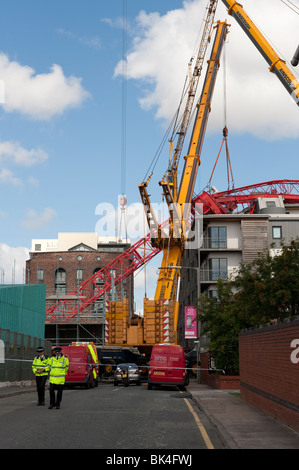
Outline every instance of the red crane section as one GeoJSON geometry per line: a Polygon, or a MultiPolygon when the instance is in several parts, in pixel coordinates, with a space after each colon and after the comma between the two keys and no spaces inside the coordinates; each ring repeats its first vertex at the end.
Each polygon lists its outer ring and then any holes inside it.
{"type": "Polygon", "coordinates": [[[248,205],[251,214],[254,210],[254,204],[258,197],[268,198],[282,196],[284,200],[284,203],[290,203],[292,204],[299,203],[299,180],[273,180],[275,181],[270,181],[237,188],[221,192],[215,192],[212,196],[215,201],[224,211],[224,213],[228,213],[236,209],[238,205],[248,205]]]}
{"type": "Polygon", "coordinates": [[[50,307],[46,310],[46,321],[56,320],[58,316],[60,320],[68,320],[75,317],[79,313],[87,309],[94,304],[95,301],[104,296],[105,293],[110,291],[113,281],[115,285],[122,281],[152,259],[161,249],[152,247],[149,233],[147,236],[140,240],[118,256],[111,262],[106,265],[74,290],[67,295],[70,297],[76,297],[76,300],[72,299],[61,300],[50,307]]]}
{"type": "MultiPolygon", "coordinates": [[[[60,321],[66,321],[70,320],[83,311],[88,311],[96,301],[103,297],[105,293],[110,291],[113,281],[115,285],[121,282],[140,268],[157,255],[162,250],[151,245],[151,233],[134,244],[80,285],[68,295],[74,298],[58,301],[46,310],[46,321],[56,321],[58,317],[60,321]]],[[[248,206],[252,213],[254,209],[254,204],[258,197],[275,197],[282,196],[285,203],[299,204],[299,180],[275,180],[215,193],[211,194],[204,191],[199,195],[194,198],[193,202],[203,204],[203,215],[214,214],[225,214],[230,213],[237,208],[239,204],[248,206]]],[[[161,228],[166,228],[169,222],[167,219],[161,226],[161,228]]]]}

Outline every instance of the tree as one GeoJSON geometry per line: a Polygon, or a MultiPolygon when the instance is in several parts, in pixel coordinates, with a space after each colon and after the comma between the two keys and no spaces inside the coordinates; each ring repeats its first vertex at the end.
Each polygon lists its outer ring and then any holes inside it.
{"type": "Polygon", "coordinates": [[[223,369],[229,374],[238,374],[238,334],[243,329],[258,326],[274,320],[279,320],[299,314],[299,239],[287,245],[281,244],[281,251],[279,255],[274,257],[267,252],[259,255],[252,263],[245,264],[241,263],[239,271],[236,277],[226,283],[220,278],[217,285],[218,300],[214,300],[202,295],[199,299],[198,318],[203,324],[202,332],[210,335],[210,346],[217,369],[223,369]]]}
{"type": "Polygon", "coordinates": [[[238,375],[239,364],[238,359],[238,334],[241,327],[240,322],[240,318],[236,315],[233,300],[232,288],[230,282],[225,284],[223,280],[219,279],[217,283],[217,291],[218,297],[217,301],[209,298],[204,295],[200,295],[198,309],[198,318],[202,323],[202,333],[208,333],[210,340],[209,349],[215,361],[216,368],[224,370],[228,375],[238,375]]]}
{"type": "Polygon", "coordinates": [[[247,264],[242,263],[238,274],[232,283],[234,288],[237,292],[235,295],[235,301],[246,322],[253,326],[265,323],[275,319],[281,319],[293,316],[299,313],[299,239],[287,245],[281,244],[281,253],[274,257],[269,254],[269,252],[261,254],[251,263],[247,264]]]}

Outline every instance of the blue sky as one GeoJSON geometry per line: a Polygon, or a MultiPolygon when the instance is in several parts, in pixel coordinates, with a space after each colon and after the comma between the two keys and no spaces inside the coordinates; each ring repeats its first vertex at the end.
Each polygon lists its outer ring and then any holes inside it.
{"type": "MultiPolygon", "coordinates": [[[[0,33],[0,78],[5,84],[5,101],[0,107],[0,268],[5,271],[5,282],[11,282],[11,269],[16,259],[17,281],[21,281],[24,263],[33,238],[57,238],[59,232],[93,232],[99,217],[94,213],[98,204],[107,203],[117,206],[118,196],[125,189],[129,206],[140,202],[138,185],[143,179],[178,105],[189,61],[195,50],[207,0],[127,0],[127,59],[125,80],[122,75],[121,61],[124,53],[123,18],[124,0],[89,0],[85,2],[74,0],[43,2],[36,0],[3,0],[1,4],[0,33]],[[123,118],[124,82],[126,90],[125,122],[123,118]],[[125,155],[126,171],[121,175],[125,155]],[[125,152],[122,142],[125,135],[125,152]]],[[[226,47],[227,109],[228,142],[236,187],[281,178],[298,179],[299,110],[275,76],[269,73],[267,64],[230,16],[231,27],[226,47]]],[[[298,44],[299,15],[279,0],[265,1],[243,0],[243,7],[272,42],[273,46],[289,63],[298,44]]],[[[196,187],[197,193],[206,186],[222,141],[223,115],[223,65],[217,81],[196,187]]],[[[156,167],[149,190],[155,203],[161,202],[158,183],[168,166],[169,149],[166,143],[156,167]]],[[[223,154],[212,183],[221,191],[227,188],[223,154]]],[[[225,7],[220,0],[215,20],[227,18],[225,7]]],[[[298,77],[299,68],[292,72],[298,77]]]]}

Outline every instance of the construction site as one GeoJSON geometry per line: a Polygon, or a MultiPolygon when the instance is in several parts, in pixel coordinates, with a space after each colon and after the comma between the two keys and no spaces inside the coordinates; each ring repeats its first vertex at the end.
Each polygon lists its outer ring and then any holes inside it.
{"type": "MultiPolygon", "coordinates": [[[[233,170],[229,152],[228,127],[225,122],[222,132],[223,138],[208,185],[200,194],[194,194],[195,183],[201,162],[201,153],[210,114],[213,110],[213,92],[222,58],[221,53],[229,31],[230,24],[215,19],[218,1],[209,0],[207,4],[201,41],[184,93],[185,105],[170,143],[171,155],[159,184],[163,200],[167,205],[169,214],[163,223],[159,222],[153,208],[150,195],[151,173],[145,181],[137,182],[148,225],[148,234],[133,244],[121,238],[103,240],[95,233],[59,233],[57,240],[33,240],[29,259],[26,263],[26,284],[46,284],[45,339],[55,344],[67,344],[73,341],[91,341],[100,346],[136,348],[142,353],[149,354],[154,343],[179,344],[187,351],[193,348],[193,341],[185,338],[185,307],[196,306],[199,295],[204,294],[211,298],[217,298],[216,284],[218,279],[228,280],[237,270],[240,263],[251,262],[261,251],[270,250],[274,257],[279,251],[282,239],[286,243],[299,237],[299,180],[291,179],[255,182],[247,186],[234,188],[233,170]],[[134,275],[158,254],[162,255],[154,299],[144,298],[142,317],[134,312],[134,275]],[[221,156],[225,151],[227,178],[231,187],[224,191],[218,191],[213,185],[213,173],[221,156]],[[192,126],[191,136],[181,172],[179,166],[187,133],[192,126]],[[206,63],[205,77],[201,76],[206,63]],[[195,98],[199,88],[200,99],[195,98]],[[206,54],[210,46],[210,57],[206,54]]],[[[264,59],[265,64],[281,83],[281,93],[294,99],[294,106],[299,105],[299,83],[285,62],[272,47],[238,2],[223,0],[232,22],[236,21],[264,59]]],[[[294,67],[299,59],[298,49],[292,61],[294,67]]],[[[122,209],[125,213],[126,200],[124,194],[122,209]]]]}

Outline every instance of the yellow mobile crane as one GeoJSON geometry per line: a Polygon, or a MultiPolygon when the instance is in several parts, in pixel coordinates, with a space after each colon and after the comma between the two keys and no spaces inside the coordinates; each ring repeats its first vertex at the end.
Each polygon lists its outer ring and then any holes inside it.
{"type": "MultiPolygon", "coordinates": [[[[197,172],[200,161],[200,155],[210,109],[210,105],[222,47],[227,31],[228,24],[218,22],[217,31],[201,97],[198,105],[198,109],[188,153],[185,159],[185,163],[178,196],[168,180],[162,180],[160,184],[167,202],[171,216],[170,221],[169,235],[159,226],[152,208],[146,189],[148,181],[139,185],[140,191],[151,233],[153,245],[163,249],[163,257],[154,300],[144,299],[144,319],[135,326],[127,320],[128,312],[115,301],[106,315],[106,327],[105,332],[109,338],[106,344],[118,344],[151,345],[158,342],[176,342],[178,307],[176,300],[179,275],[179,270],[186,234],[187,221],[197,172]],[[185,212],[184,206],[188,208],[185,212]]],[[[228,9],[228,13],[233,16],[265,59],[269,65],[269,70],[276,75],[298,106],[299,104],[299,83],[282,59],[278,55],[243,9],[242,5],[233,0],[222,0],[228,9]]],[[[172,176],[176,176],[177,166],[175,157],[172,176]]]]}
{"type": "MultiPolygon", "coordinates": [[[[178,310],[178,302],[176,301],[178,281],[180,274],[178,268],[181,264],[181,258],[187,236],[188,222],[196,177],[198,168],[200,164],[200,157],[205,133],[211,106],[211,102],[222,49],[228,30],[227,22],[217,22],[216,33],[201,96],[197,106],[197,113],[190,142],[188,153],[185,157],[185,161],[177,198],[175,199],[169,182],[165,180],[160,182],[171,215],[170,219],[169,232],[167,236],[160,230],[156,230],[156,236],[155,245],[163,247],[163,257],[157,284],[154,301],[144,302],[145,332],[151,342],[176,342],[176,337],[178,310]],[[151,314],[160,324],[157,331],[150,330],[150,323],[146,324],[151,314]],[[167,315],[169,322],[169,329],[163,336],[163,323],[167,321],[167,315]]],[[[148,201],[144,209],[148,211],[149,203],[148,201]]],[[[158,223],[155,221],[156,229],[158,223]]]]}
{"type": "Polygon", "coordinates": [[[243,30],[262,55],[269,65],[269,71],[274,73],[276,75],[288,92],[293,98],[297,105],[299,105],[299,82],[287,66],[284,60],[280,58],[264,36],[250,18],[245,12],[241,4],[233,0],[221,0],[228,9],[228,14],[234,17],[243,30]]]}
{"type": "MultiPolygon", "coordinates": [[[[214,19],[218,3],[218,0],[209,0],[207,5],[205,17],[203,21],[203,31],[193,71],[189,84],[187,98],[184,112],[182,118],[180,128],[178,132],[178,139],[175,149],[173,149],[173,142],[170,140],[172,156],[167,172],[167,176],[174,199],[177,200],[177,178],[179,161],[183,147],[184,141],[188,128],[199,81],[201,74],[208,45],[210,43],[214,19]]],[[[152,235],[151,239],[153,247],[159,247],[160,243],[159,241],[162,235],[165,236],[159,224],[151,205],[150,198],[147,191],[148,184],[152,175],[152,172],[147,180],[139,184],[139,190],[146,214],[148,224],[152,235]]],[[[189,64],[191,67],[192,58],[189,64]]]]}
{"type": "MultiPolygon", "coordinates": [[[[183,205],[190,204],[192,199],[194,185],[198,167],[200,163],[200,155],[210,107],[210,101],[214,84],[209,79],[209,74],[215,73],[219,66],[215,69],[211,68],[212,61],[215,60],[216,51],[220,56],[222,43],[219,39],[222,34],[227,35],[227,25],[223,23],[218,23],[218,29],[200,102],[189,148],[188,154],[185,158],[185,164],[181,180],[181,184],[178,196],[176,200],[168,182],[164,180],[160,182],[171,215],[169,239],[163,237],[163,233],[159,227],[155,226],[156,238],[154,242],[158,246],[163,246],[163,258],[155,295],[155,301],[169,300],[174,302],[174,322],[173,327],[174,337],[169,339],[176,341],[176,335],[178,315],[178,302],[175,302],[179,274],[179,270],[170,267],[180,267],[186,233],[185,229],[189,214],[187,209],[184,214],[183,205]]],[[[233,16],[269,64],[269,70],[275,74],[299,106],[299,83],[287,66],[284,60],[280,58],[272,47],[243,9],[242,5],[233,0],[222,0],[228,9],[228,13],[233,16]]]]}

